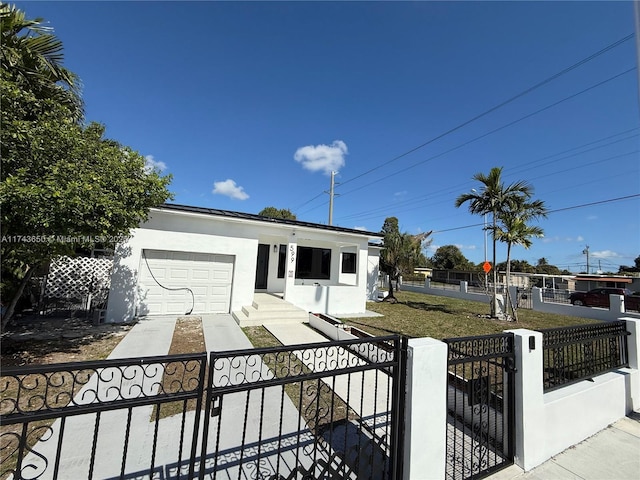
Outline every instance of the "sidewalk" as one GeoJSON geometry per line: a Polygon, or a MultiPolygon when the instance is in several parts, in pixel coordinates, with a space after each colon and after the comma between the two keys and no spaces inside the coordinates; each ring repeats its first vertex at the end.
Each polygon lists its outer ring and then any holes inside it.
{"type": "Polygon", "coordinates": [[[515,464],[489,477],[492,480],[509,480],[514,479],[541,480],[558,479],[611,480],[636,480],[640,474],[640,412],[634,412],[591,437],[555,456],[541,465],[526,473],[515,464]]]}

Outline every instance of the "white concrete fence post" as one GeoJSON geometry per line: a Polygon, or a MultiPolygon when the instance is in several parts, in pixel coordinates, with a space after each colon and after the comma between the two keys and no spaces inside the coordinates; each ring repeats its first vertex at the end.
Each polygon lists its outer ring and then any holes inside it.
{"type": "MultiPolygon", "coordinates": [[[[640,368],[640,319],[624,317],[619,320],[626,320],[626,329],[630,334],[627,338],[629,368],[633,371],[637,372],[640,368]]],[[[640,379],[638,374],[634,375],[628,375],[628,388],[627,411],[636,411],[640,410],[640,379]]]]}
{"type": "Polygon", "coordinates": [[[518,306],[518,287],[516,286],[511,285],[510,287],[509,285],[509,293],[511,301],[514,307],[517,308],[518,306]]]}
{"type": "Polygon", "coordinates": [[[468,291],[468,282],[466,281],[461,281],[460,284],[460,292],[466,294],[468,291]]]}
{"type": "Polygon", "coordinates": [[[624,297],[621,295],[614,295],[609,295],[610,301],[610,310],[614,316],[623,315],[625,312],[625,308],[624,297]]]}
{"type": "Polygon", "coordinates": [[[544,408],[543,367],[543,333],[525,329],[507,330],[514,334],[514,345],[516,361],[515,390],[515,463],[526,471],[538,465],[544,461],[544,450],[538,447],[546,441],[544,408]]]}
{"type": "Polygon", "coordinates": [[[445,478],[447,413],[447,366],[448,348],[444,342],[430,338],[409,339],[407,354],[405,424],[403,478],[414,480],[439,480],[445,478]]]}
{"type": "Polygon", "coordinates": [[[532,305],[532,310],[537,311],[538,311],[542,310],[541,305],[543,303],[542,294],[542,289],[538,287],[534,287],[531,289],[532,305]]]}

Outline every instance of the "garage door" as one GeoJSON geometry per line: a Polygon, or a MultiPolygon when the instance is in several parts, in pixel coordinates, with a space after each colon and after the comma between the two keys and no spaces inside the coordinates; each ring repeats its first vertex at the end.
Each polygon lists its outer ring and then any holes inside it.
{"type": "Polygon", "coordinates": [[[171,251],[144,250],[141,260],[138,283],[141,302],[141,310],[139,314],[153,315],[164,314],[184,314],[190,311],[195,314],[200,313],[228,313],[230,309],[231,290],[233,275],[234,256],[171,251]]]}

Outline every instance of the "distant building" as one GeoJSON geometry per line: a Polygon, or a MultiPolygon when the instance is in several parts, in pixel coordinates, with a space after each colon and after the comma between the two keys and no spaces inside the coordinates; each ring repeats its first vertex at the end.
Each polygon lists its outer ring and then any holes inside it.
{"type": "Polygon", "coordinates": [[[576,283],[575,290],[582,291],[586,291],[597,288],[603,288],[607,287],[612,288],[627,288],[633,291],[640,291],[640,278],[624,276],[604,275],[577,275],[575,278],[576,283]]]}

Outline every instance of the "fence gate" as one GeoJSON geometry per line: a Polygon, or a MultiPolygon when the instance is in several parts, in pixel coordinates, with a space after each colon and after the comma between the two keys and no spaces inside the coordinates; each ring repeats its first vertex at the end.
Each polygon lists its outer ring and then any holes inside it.
{"type": "Polygon", "coordinates": [[[223,479],[391,479],[400,478],[402,453],[400,421],[402,412],[404,386],[402,378],[406,341],[397,336],[211,353],[209,367],[209,389],[205,409],[200,478],[223,479]]]}
{"type": "Polygon", "coordinates": [[[205,380],[206,354],[199,354],[69,363],[3,369],[0,376],[0,479],[129,479],[156,478],[191,479],[197,474],[197,445],[205,380]]]}
{"type": "Polygon", "coordinates": [[[491,335],[444,339],[448,346],[448,409],[446,478],[458,480],[484,477],[513,463],[514,443],[514,381],[515,363],[513,334],[509,333],[491,335]]]}

